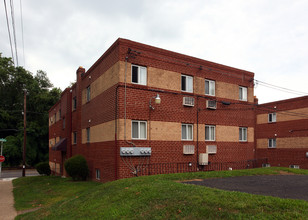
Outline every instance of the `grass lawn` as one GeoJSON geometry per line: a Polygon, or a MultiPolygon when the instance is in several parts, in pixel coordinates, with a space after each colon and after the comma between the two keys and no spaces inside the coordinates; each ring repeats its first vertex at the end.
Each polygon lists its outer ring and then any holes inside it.
{"type": "Polygon", "coordinates": [[[201,186],[189,185],[176,182],[182,180],[251,175],[260,175],[279,174],[279,171],[293,172],[308,175],[308,170],[302,170],[283,168],[258,168],[258,169],[223,171],[189,173],[148,176],[120,180],[108,183],[84,182],[72,182],[70,178],[50,177],[45,176],[20,178],[13,181],[14,187],[15,206],[17,210],[32,209],[40,206],[39,210],[18,216],[17,219],[131,219],[248,219],[308,219],[308,202],[302,200],[282,199],[274,197],[255,195],[244,193],[219,190],[201,186]]]}

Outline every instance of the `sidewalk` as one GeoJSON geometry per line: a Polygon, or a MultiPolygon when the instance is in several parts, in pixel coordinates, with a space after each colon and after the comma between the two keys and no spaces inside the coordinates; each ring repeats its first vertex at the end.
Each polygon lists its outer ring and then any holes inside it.
{"type": "Polygon", "coordinates": [[[7,178],[5,179],[1,179],[0,182],[0,204],[1,216],[1,220],[13,220],[17,215],[17,213],[14,207],[13,187],[12,182],[12,178],[7,178]]]}

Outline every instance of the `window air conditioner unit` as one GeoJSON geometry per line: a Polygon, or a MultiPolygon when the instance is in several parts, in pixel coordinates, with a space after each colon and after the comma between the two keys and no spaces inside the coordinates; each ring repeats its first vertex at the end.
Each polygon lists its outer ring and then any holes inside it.
{"type": "Polygon", "coordinates": [[[262,167],[266,168],[267,167],[271,167],[270,164],[266,163],[265,163],[261,165],[263,166],[262,167]]]}
{"type": "Polygon", "coordinates": [[[216,106],[216,100],[207,100],[206,105],[207,108],[210,109],[216,109],[217,104],[216,106]]]}
{"type": "Polygon", "coordinates": [[[299,165],[290,165],[289,168],[299,169],[300,168],[299,165]]]}
{"type": "Polygon", "coordinates": [[[206,148],[208,154],[216,154],[217,152],[217,146],[215,145],[207,145],[206,148]]]}
{"type": "Polygon", "coordinates": [[[183,154],[194,154],[194,145],[183,145],[183,154]]]}
{"type": "Polygon", "coordinates": [[[199,165],[208,165],[208,153],[200,153],[199,156],[199,165]]]}
{"type": "Polygon", "coordinates": [[[190,107],[194,106],[194,98],[192,97],[183,97],[183,105],[186,106],[192,106],[190,107]]]}

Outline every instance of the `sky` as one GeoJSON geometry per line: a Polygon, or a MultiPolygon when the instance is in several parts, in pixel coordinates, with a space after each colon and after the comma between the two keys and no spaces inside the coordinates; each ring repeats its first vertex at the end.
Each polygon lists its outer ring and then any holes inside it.
{"type": "MultiPolygon", "coordinates": [[[[255,73],[255,94],[261,103],[269,102],[308,95],[308,0],[179,0],[175,1],[169,0],[112,0],[64,0],[41,1],[35,0],[13,0],[17,51],[19,65],[35,74],[37,70],[44,70],[54,86],[63,90],[76,80],[76,71],[80,65],[87,69],[120,37],[157,47],[173,51],[255,73]],[[270,88],[272,85],[282,87],[278,90],[270,88]],[[286,88],[297,92],[286,92],[282,88],[286,88]],[[20,5],[22,1],[22,23],[20,5]],[[23,42],[21,23],[23,24],[23,42]]],[[[12,57],[3,1],[0,8],[0,53],[6,57],[12,57]]],[[[11,20],[10,0],[6,0],[10,24],[11,20]]]]}

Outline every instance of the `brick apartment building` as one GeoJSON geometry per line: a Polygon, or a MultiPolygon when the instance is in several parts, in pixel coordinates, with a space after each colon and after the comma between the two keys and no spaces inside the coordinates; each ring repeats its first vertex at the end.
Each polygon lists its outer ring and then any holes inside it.
{"type": "Polygon", "coordinates": [[[256,129],[256,147],[257,157],[264,157],[268,158],[268,163],[271,166],[280,166],[287,167],[308,169],[308,96],[285,100],[263,104],[258,106],[256,113],[257,120],[256,129]]]}
{"type": "MultiPolygon", "coordinates": [[[[264,133],[255,131],[257,119],[259,127],[263,126],[259,120],[267,113],[259,109],[257,118],[256,112],[257,101],[254,97],[254,73],[184,55],[124,39],[119,39],[86,71],[80,66],[76,72],[76,83],[71,87],[63,91],[61,98],[49,111],[49,159],[51,168],[55,174],[66,175],[63,166],[65,160],[76,154],[84,154],[89,166],[91,179],[105,182],[128,177],[145,173],[150,174],[149,167],[163,169],[174,169],[175,165],[187,169],[206,170],[209,165],[221,162],[251,161],[256,159],[256,132],[258,136],[258,156],[269,156],[268,152],[262,150],[261,142],[268,138],[264,133]]],[[[278,105],[286,108],[282,103],[278,105]]]]}

